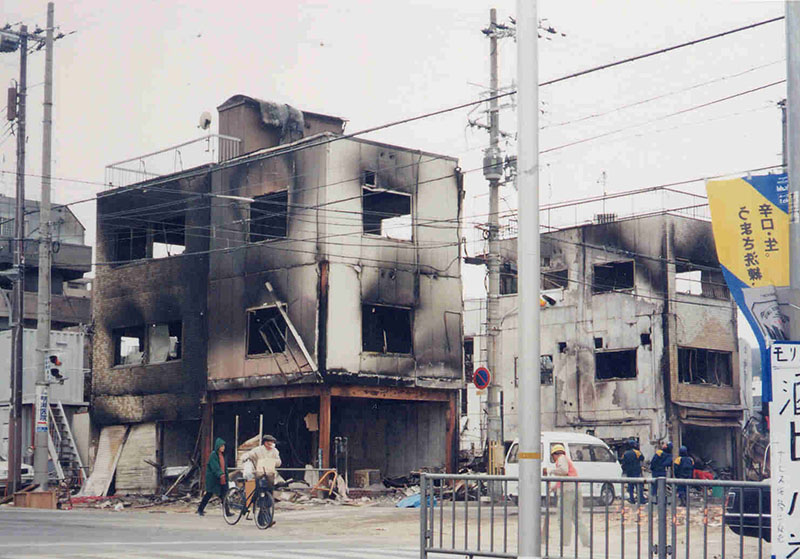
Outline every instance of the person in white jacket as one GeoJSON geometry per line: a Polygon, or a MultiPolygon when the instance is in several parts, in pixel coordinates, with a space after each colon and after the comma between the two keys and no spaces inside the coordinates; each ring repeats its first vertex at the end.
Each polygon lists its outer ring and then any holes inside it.
{"type": "Polygon", "coordinates": [[[266,478],[271,488],[274,484],[277,474],[277,469],[281,464],[281,460],[279,452],[275,446],[276,440],[272,435],[265,435],[262,439],[262,444],[252,449],[242,456],[242,461],[253,463],[256,479],[266,478]]]}

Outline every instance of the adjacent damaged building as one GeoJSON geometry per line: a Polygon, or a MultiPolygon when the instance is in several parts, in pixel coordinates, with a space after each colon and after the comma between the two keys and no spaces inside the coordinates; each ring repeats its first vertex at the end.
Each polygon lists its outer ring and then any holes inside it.
{"type": "Polygon", "coordinates": [[[216,160],[204,165],[166,173],[138,174],[146,165],[134,159],[112,168],[118,182],[99,196],[93,393],[94,419],[103,426],[131,425],[117,471],[117,492],[149,490],[159,484],[157,470],[142,462],[143,457],[164,467],[187,465],[196,447],[204,458],[218,435],[234,445],[265,432],[277,436],[285,466],[333,465],[333,449],[346,454],[346,469],[379,469],[384,476],[399,476],[420,468],[452,470],[457,452],[457,396],[463,384],[460,257],[461,175],[456,159],[343,135],[345,120],[237,95],[218,107],[220,135],[208,140],[216,160]]]}
{"type": "MultiPolygon", "coordinates": [[[[618,447],[628,438],[637,438],[649,458],[661,440],[686,445],[694,455],[713,462],[713,466],[740,475],[741,437],[743,409],[738,350],[737,309],[727,290],[716,254],[709,221],[662,212],[618,221],[609,214],[591,224],[555,230],[541,236],[541,338],[542,428],[548,430],[575,430],[591,433],[618,447]]],[[[496,334],[502,361],[505,439],[517,437],[517,352],[516,239],[504,240],[500,305],[503,324],[496,334]]],[[[487,332],[474,332],[475,337],[466,339],[468,352],[478,365],[484,360],[487,332]]],[[[472,392],[469,420],[473,433],[478,427],[479,396],[472,392]]],[[[485,306],[477,305],[473,311],[485,325],[485,306]]]]}

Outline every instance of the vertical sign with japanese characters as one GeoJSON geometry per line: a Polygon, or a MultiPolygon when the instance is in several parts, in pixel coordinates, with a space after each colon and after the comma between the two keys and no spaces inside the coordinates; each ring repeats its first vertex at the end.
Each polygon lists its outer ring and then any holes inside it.
{"type": "Polygon", "coordinates": [[[788,183],[786,174],[773,174],[707,182],[707,191],[715,245],[721,269],[732,296],[753,329],[762,353],[762,398],[768,402],[771,394],[768,348],[773,340],[786,339],[789,329],[788,320],[779,309],[777,289],[789,284],[789,250],[788,183]]]}
{"type": "Polygon", "coordinates": [[[35,390],[36,400],[36,432],[48,432],[48,392],[45,385],[37,385],[35,390]]]}
{"type": "Polygon", "coordinates": [[[775,341],[770,349],[773,380],[773,398],[770,404],[771,508],[772,556],[780,559],[793,558],[800,545],[800,504],[798,497],[800,490],[800,342],[775,341]]]}

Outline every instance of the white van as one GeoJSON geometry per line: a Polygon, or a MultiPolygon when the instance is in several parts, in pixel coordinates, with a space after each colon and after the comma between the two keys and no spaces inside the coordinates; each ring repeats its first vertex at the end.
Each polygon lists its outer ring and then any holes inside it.
{"type": "MultiPolygon", "coordinates": [[[[614,479],[623,477],[621,466],[616,457],[607,444],[600,439],[590,435],[573,432],[542,432],[543,466],[542,474],[543,478],[555,467],[549,450],[555,445],[562,444],[575,465],[580,477],[614,479]]],[[[611,504],[615,497],[615,486],[610,483],[596,484],[592,490],[589,483],[581,484],[581,491],[584,498],[589,497],[593,494],[603,504],[611,504]]],[[[505,460],[505,475],[518,477],[519,473],[518,454],[519,445],[518,440],[514,440],[507,453],[505,460]]],[[[518,496],[518,482],[508,482],[508,494],[514,497],[518,496]]],[[[546,495],[546,484],[542,482],[542,495],[546,495]]]]}

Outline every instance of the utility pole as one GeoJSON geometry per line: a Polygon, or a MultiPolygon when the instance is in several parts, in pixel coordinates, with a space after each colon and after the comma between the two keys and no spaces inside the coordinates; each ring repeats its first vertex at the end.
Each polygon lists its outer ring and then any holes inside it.
{"type": "Polygon", "coordinates": [[[800,146],[797,142],[800,138],[800,3],[788,0],[785,4],[785,16],[787,59],[786,138],[784,151],[787,165],[789,195],[790,281],[792,305],[788,308],[790,323],[790,339],[800,341],[800,313],[797,305],[800,300],[800,146]]]}
{"type": "Polygon", "coordinates": [[[484,33],[488,35],[490,42],[490,75],[489,126],[490,144],[484,153],[483,170],[484,176],[489,182],[490,191],[488,232],[489,236],[488,272],[489,278],[487,308],[487,366],[492,376],[487,395],[488,419],[487,442],[496,444],[503,449],[501,417],[501,392],[503,388],[503,378],[497,352],[500,323],[499,299],[500,293],[500,270],[501,262],[499,236],[499,185],[503,175],[503,160],[499,147],[498,67],[498,46],[496,8],[491,8],[490,13],[490,26],[484,33]]]}
{"type": "Polygon", "coordinates": [[[786,172],[787,170],[787,101],[788,100],[784,99],[780,101],[779,100],[778,105],[781,111],[782,123],[782,163],[783,171],[786,172]]]}
{"type": "Polygon", "coordinates": [[[17,162],[14,255],[14,268],[16,272],[14,287],[14,306],[12,314],[12,407],[9,425],[9,468],[8,479],[9,493],[12,494],[20,488],[20,476],[22,457],[22,416],[23,370],[24,270],[25,266],[24,249],[25,228],[24,223],[25,175],[26,106],[27,84],[27,26],[20,27],[20,76],[17,97],[17,162]]]}
{"type": "Polygon", "coordinates": [[[518,268],[519,318],[518,358],[519,376],[518,394],[519,408],[519,496],[518,553],[520,559],[541,558],[541,474],[542,460],[541,427],[540,326],[540,256],[538,126],[538,25],[536,0],[517,0],[518,157],[517,164],[518,173],[517,178],[519,202],[518,268]]]}
{"type": "MultiPolygon", "coordinates": [[[[51,306],[51,280],[52,236],[50,219],[51,191],[51,155],[52,133],[53,79],[54,3],[49,2],[47,8],[47,21],[45,45],[45,77],[44,81],[42,169],[40,210],[40,228],[37,315],[37,339],[36,411],[49,415],[49,379],[45,372],[50,346],[51,306]]],[[[42,491],[47,490],[48,478],[49,421],[42,424],[36,422],[34,449],[34,481],[42,491]]]]}

